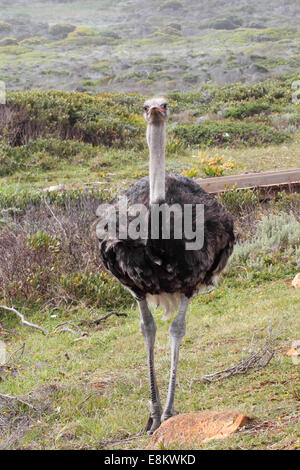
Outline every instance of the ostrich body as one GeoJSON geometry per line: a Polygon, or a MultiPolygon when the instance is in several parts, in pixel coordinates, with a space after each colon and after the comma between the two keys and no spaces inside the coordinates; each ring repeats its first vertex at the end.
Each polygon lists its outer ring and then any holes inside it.
{"type": "MultiPolygon", "coordinates": [[[[166,124],[169,114],[166,98],[154,98],[144,103],[144,116],[147,122],[146,136],[149,149],[149,176],[141,179],[131,186],[125,195],[130,205],[141,204],[146,207],[149,220],[148,236],[144,239],[122,239],[118,237],[104,236],[100,241],[100,254],[106,268],[125,286],[130,290],[138,303],[141,321],[140,326],[146,341],[151,397],[150,417],[145,429],[151,434],[160,426],[161,422],[174,415],[174,400],[177,368],[180,344],[186,330],[185,321],[186,312],[191,298],[198,292],[207,291],[216,286],[218,278],[233,250],[234,239],[232,219],[214,197],[208,194],[194,181],[184,176],[165,172],[165,152],[166,124]],[[186,250],[186,239],[184,235],[179,239],[174,238],[174,217],[171,221],[171,239],[163,239],[161,226],[158,239],[151,239],[151,214],[154,206],[163,203],[169,206],[177,203],[181,207],[188,203],[194,208],[200,204],[204,206],[204,241],[201,249],[186,250]],[[156,331],[155,322],[148,306],[149,303],[164,307],[168,314],[179,307],[179,313],[172,322],[169,330],[171,350],[171,368],[167,400],[164,410],[161,405],[154,367],[154,347],[156,331]]],[[[196,215],[193,209],[192,220],[194,229],[196,222],[196,215]]]]}

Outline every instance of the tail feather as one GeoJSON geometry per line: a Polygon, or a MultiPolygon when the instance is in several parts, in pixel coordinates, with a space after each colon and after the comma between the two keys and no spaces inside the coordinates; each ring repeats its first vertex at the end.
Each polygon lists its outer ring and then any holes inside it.
{"type": "Polygon", "coordinates": [[[165,310],[164,319],[171,316],[179,310],[180,305],[183,294],[179,293],[169,293],[163,292],[156,295],[147,294],[146,298],[148,303],[155,309],[161,307],[165,310]]]}

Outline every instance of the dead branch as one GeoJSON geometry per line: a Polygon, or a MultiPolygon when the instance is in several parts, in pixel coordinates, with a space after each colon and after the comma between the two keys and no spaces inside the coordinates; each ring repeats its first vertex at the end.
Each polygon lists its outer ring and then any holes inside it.
{"type": "Polygon", "coordinates": [[[258,370],[267,366],[273,357],[276,352],[266,348],[266,349],[257,353],[251,353],[246,359],[241,361],[236,365],[226,369],[219,371],[215,373],[202,376],[202,380],[206,381],[210,383],[220,381],[231,376],[239,374],[245,374],[251,369],[258,370]]]}
{"type": "Polygon", "coordinates": [[[44,202],[49,211],[55,220],[61,228],[66,239],[68,238],[67,235],[67,234],[62,224],[58,218],[56,216],[49,205],[48,204],[46,200],[46,198],[44,198],[44,202]]]}
{"type": "Polygon", "coordinates": [[[54,331],[54,333],[60,332],[59,333],[67,332],[75,334],[78,334],[82,336],[87,336],[87,333],[81,330],[77,325],[72,322],[66,321],[55,326],[54,331]],[[67,327],[66,325],[72,326],[70,327],[72,328],[67,327]]]}
{"type": "Polygon", "coordinates": [[[102,321],[108,318],[113,315],[115,315],[119,317],[126,317],[129,315],[125,313],[121,313],[114,311],[113,311],[97,319],[90,322],[88,323],[91,325],[97,325],[102,321]]]}
{"type": "Polygon", "coordinates": [[[101,446],[101,449],[105,449],[109,447],[106,446],[118,445],[123,444],[123,443],[138,439],[139,438],[144,435],[144,430],[140,432],[136,434],[135,434],[123,439],[115,439],[104,441],[99,441],[99,445],[101,446]]]}
{"type": "Polygon", "coordinates": [[[25,348],[25,343],[23,343],[23,345],[11,354],[7,360],[4,365],[7,366],[12,358],[15,358],[17,354],[18,353],[20,352],[18,359],[20,359],[22,356],[24,352],[25,348]]]}
{"type": "Polygon", "coordinates": [[[8,402],[16,401],[25,405],[32,409],[35,409],[33,405],[32,404],[25,401],[19,397],[9,395],[1,394],[0,392],[0,399],[1,399],[8,402]]]}
{"type": "Polygon", "coordinates": [[[81,332],[81,330],[74,322],[66,321],[61,323],[60,323],[55,326],[54,331],[58,329],[63,326],[68,325],[73,327],[79,331],[81,332]]]}
{"type": "Polygon", "coordinates": [[[32,323],[28,322],[25,318],[24,315],[19,312],[14,308],[1,305],[0,304],[0,309],[1,309],[15,313],[21,320],[21,323],[32,328],[37,329],[43,333],[44,335],[48,335],[48,332],[41,327],[32,323]]]}
{"type": "Polygon", "coordinates": [[[215,373],[202,376],[201,380],[211,383],[220,381],[234,375],[241,374],[246,374],[250,369],[258,370],[266,367],[274,356],[276,351],[275,344],[279,336],[282,331],[278,329],[273,328],[269,325],[267,328],[267,336],[262,346],[257,349],[257,351],[253,351],[254,347],[254,340],[255,332],[252,336],[250,346],[250,351],[252,351],[248,357],[237,364],[233,366],[219,371],[215,373]]]}
{"type": "Polygon", "coordinates": [[[61,329],[60,328],[59,333],[67,333],[78,334],[78,332],[73,330],[73,329],[66,327],[65,327],[61,329]]]}

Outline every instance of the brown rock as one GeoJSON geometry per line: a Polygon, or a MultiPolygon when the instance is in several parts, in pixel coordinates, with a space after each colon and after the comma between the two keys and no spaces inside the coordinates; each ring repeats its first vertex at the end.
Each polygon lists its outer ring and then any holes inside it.
{"type": "Polygon", "coordinates": [[[295,277],[293,281],[292,282],[293,287],[298,288],[300,289],[300,273],[298,273],[295,277]]]}
{"type": "Polygon", "coordinates": [[[300,365],[300,340],[296,341],[295,340],[292,344],[292,347],[286,354],[291,357],[292,360],[295,365],[300,365]]]}
{"type": "Polygon", "coordinates": [[[181,445],[193,445],[207,442],[212,439],[223,439],[235,432],[238,428],[247,424],[248,418],[244,415],[234,411],[222,412],[205,411],[203,412],[177,415],[164,422],[154,433],[148,448],[154,449],[176,444],[181,445]]]}
{"type": "Polygon", "coordinates": [[[96,389],[100,390],[105,389],[108,385],[108,383],[107,382],[103,382],[97,381],[99,382],[93,382],[89,383],[89,386],[96,389]]]}

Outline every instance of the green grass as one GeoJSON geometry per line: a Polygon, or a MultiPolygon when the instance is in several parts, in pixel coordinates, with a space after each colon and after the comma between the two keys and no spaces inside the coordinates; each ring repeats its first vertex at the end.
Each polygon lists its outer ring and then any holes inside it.
{"type": "MultiPolygon", "coordinates": [[[[210,410],[238,410],[253,419],[248,433],[239,432],[225,441],[213,441],[199,446],[204,449],[269,449],[283,448],[292,449],[299,446],[299,386],[296,367],[285,354],[291,340],[299,337],[300,329],[299,313],[300,301],[299,292],[288,286],[282,281],[266,283],[256,287],[230,287],[229,281],[224,281],[215,293],[196,298],[191,305],[187,322],[187,334],[182,343],[176,400],[176,409],[182,413],[210,410]],[[261,339],[265,333],[265,327],[280,324],[283,329],[278,341],[278,350],[274,358],[266,368],[246,375],[238,375],[214,384],[200,383],[201,376],[230,366],[247,355],[252,335],[255,331],[261,339]]],[[[134,440],[114,445],[102,441],[121,440],[140,431],[147,420],[149,395],[144,340],[139,331],[138,315],[136,309],[128,309],[129,317],[112,317],[94,328],[80,327],[88,334],[75,343],[77,335],[68,333],[54,333],[54,326],[60,322],[87,319],[87,314],[79,308],[59,311],[27,312],[31,319],[51,331],[46,338],[37,331],[20,326],[12,314],[5,314],[3,319],[7,327],[16,329],[18,336],[5,338],[9,354],[25,343],[25,352],[18,362],[17,372],[7,373],[1,385],[1,392],[19,396],[33,391],[52,406],[52,411],[43,412],[37,421],[33,421],[30,429],[13,442],[12,448],[38,449],[121,448],[143,449],[148,443],[149,437],[144,435],[134,440]],[[57,314],[56,318],[51,318],[49,314],[57,314]]],[[[167,392],[169,360],[168,329],[169,321],[165,322],[157,315],[158,331],[156,345],[156,365],[159,385],[164,400],[167,392]]],[[[22,415],[35,414],[22,405],[22,415]]],[[[97,317],[97,311],[89,314],[89,318],[97,317]]],[[[2,446],[7,436],[2,435],[2,446]]]]}
{"type": "MultiPolygon", "coordinates": [[[[63,183],[72,187],[80,188],[85,183],[99,181],[106,182],[107,187],[114,185],[127,185],[136,179],[148,173],[148,157],[146,149],[142,150],[131,150],[99,148],[99,152],[94,156],[80,161],[78,166],[76,162],[61,160],[56,163],[54,168],[48,170],[27,168],[27,171],[19,172],[12,175],[0,177],[0,188],[18,188],[18,190],[28,188],[43,188],[63,183]]],[[[209,155],[214,155],[218,153],[223,156],[225,160],[234,160],[237,165],[235,172],[240,173],[244,171],[254,172],[258,171],[281,170],[298,167],[300,159],[299,137],[297,136],[294,142],[277,145],[270,145],[262,147],[251,147],[233,148],[213,147],[208,150],[203,149],[209,155]]],[[[194,162],[193,156],[198,155],[198,149],[180,149],[177,153],[169,153],[167,160],[167,170],[179,173],[193,166],[194,162]]]]}

